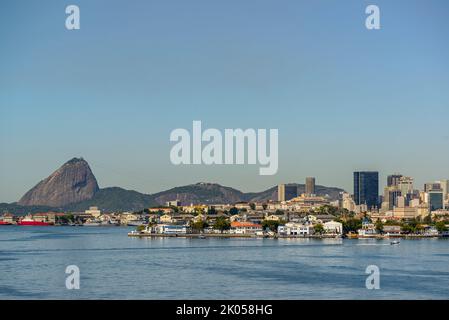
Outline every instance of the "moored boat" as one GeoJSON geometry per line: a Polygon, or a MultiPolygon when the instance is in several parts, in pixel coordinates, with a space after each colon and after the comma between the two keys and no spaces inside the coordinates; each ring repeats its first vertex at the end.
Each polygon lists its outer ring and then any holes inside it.
{"type": "Polygon", "coordinates": [[[0,226],[3,225],[12,225],[12,223],[3,221],[0,221],[0,226]]]}
{"type": "Polygon", "coordinates": [[[145,224],[145,221],[143,220],[130,220],[132,221],[128,221],[127,226],[140,226],[145,224]]]}
{"type": "Polygon", "coordinates": [[[18,224],[16,225],[23,226],[49,226],[50,224],[50,223],[39,221],[34,220],[32,217],[33,216],[27,216],[16,223],[18,224]]]}
{"type": "Polygon", "coordinates": [[[88,221],[84,223],[83,226],[101,226],[101,222],[97,221],[88,221]]]}

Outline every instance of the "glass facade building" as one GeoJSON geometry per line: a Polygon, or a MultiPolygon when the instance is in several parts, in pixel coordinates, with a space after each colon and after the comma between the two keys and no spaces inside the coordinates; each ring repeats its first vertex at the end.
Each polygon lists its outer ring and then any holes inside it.
{"type": "Polygon", "coordinates": [[[379,188],[379,173],[376,171],[362,171],[358,172],[354,172],[354,200],[356,205],[366,204],[369,210],[370,208],[378,206],[379,188]]]}
{"type": "Polygon", "coordinates": [[[428,197],[429,195],[429,207],[431,211],[439,210],[444,208],[443,203],[443,192],[441,191],[430,191],[428,197]]]}

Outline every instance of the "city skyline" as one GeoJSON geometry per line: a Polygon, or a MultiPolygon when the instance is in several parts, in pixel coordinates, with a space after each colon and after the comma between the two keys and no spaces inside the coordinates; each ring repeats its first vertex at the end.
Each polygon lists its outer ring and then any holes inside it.
{"type": "MultiPolygon", "coordinates": [[[[366,195],[372,199],[368,201],[374,207],[374,202],[379,204],[380,197],[384,196],[385,189],[400,185],[400,178],[404,178],[410,182],[411,191],[415,190],[422,191],[428,191],[427,189],[432,189],[434,185],[438,184],[446,194],[449,187],[449,179],[426,180],[422,185],[417,185],[413,177],[403,175],[398,172],[389,174],[384,177],[385,184],[380,183],[379,175],[379,171],[354,171],[352,179],[353,183],[350,189],[345,189],[337,185],[328,185],[317,183],[316,186],[333,187],[342,189],[347,193],[353,195],[356,204],[366,204],[366,195]],[[369,185],[369,190],[365,191],[364,182],[359,178],[356,182],[356,175],[376,174],[376,179],[375,183],[379,192],[374,197],[379,199],[373,200],[373,195],[369,196],[368,194],[373,191],[373,187],[369,185]]],[[[278,201],[284,201],[300,195],[295,186],[293,186],[295,191],[291,188],[290,184],[302,184],[304,187],[304,195],[314,195],[307,190],[315,190],[316,177],[307,176],[301,181],[294,181],[282,182],[276,185],[268,186],[264,189],[260,190],[242,190],[232,185],[224,185],[214,181],[195,181],[187,185],[193,185],[199,183],[215,183],[227,187],[233,188],[243,192],[260,192],[276,186],[278,190],[278,201]]],[[[74,158],[63,165],[65,165],[73,161],[85,160],[81,157],[79,158],[74,158]]],[[[102,186],[99,184],[102,188],[117,187],[123,188],[123,186],[102,186]]],[[[172,188],[158,190],[154,193],[165,191],[172,188]]],[[[17,199],[9,202],[12,203],[17,202],[24,194],[17,199]]],[[[62,167],[51,172],[53,174],[61,170],[62,167]]],[[[0,199],[0,203],[9,203],[1,199],[0,199]]],[[[139,190],[133,190],[146,194],[152,194],[143,192],[139,190]]],[[[45,177],[38,181],[41,182],[46,178],[45,177]]],[[[182,185],[172,186],[175,187],[182,187],[182,185]]],[[[36,183],[32,186],[36,187],[36,183]]],[[[124,188],[130,191],[131,189],[124,188]]]]}
{"type": "Polygon", "coordinates": [[[417,187],[429,181],[448,178],[449,145],[449,60],[449,44],[445,40],[449,24],[445,13],[449,7],[448,1],[433,1],[431,7],[419,1],[376,1],[381,10],[381,30],[365,29],[365,2],[287,1],[280,7],[277,1],[262,1],[256,5],[234,1],[212,4],[206,1],[197,1],[188,5],[180,1],[152,3],[138,1],[124,9],[123,1],[77,1],[81,11],[81,30],[71,31],[65,29],[65,6],[55,0],[37,4],[4,0],[0,14],[0,37],[3,41],[0,64],[0,201],[13,202],[68,159],[79,155],[88,160],[102,187],[115,186],[150,193],[200,181],[214,182],[246,191],[258,191],[283,183],[295,182],[302,183],[307,176],[315,176],[318,184],[352,190],[352,172],[362,170],[379,172],[382,187],[387,175],[398,171],[414,177],[417,187]],[[170,133],[173,129],[189,127],[193,120],[201,120],[207,128],[279,128],[279,170],[275,176],[258,177],[258,167],[249,165],[211,166],[173,166],[170,162],[170,133]],[[404,23],[404,6],[410,23],[404,23]]]}

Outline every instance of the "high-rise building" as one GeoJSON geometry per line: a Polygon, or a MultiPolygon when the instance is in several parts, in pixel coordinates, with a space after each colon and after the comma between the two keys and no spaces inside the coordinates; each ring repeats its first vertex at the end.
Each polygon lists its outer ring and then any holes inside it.
{"type": "Polygon", "coordinates": [[[427,192],[434,190],[438,190],[442,189],[441,186],[442,185],[438,182],[432,182],[430,183],[425,183],[424,187],[424,191],[427,192]]]}
{"type": "Polygon", "coordinates": [[[393,208],[398,206],[398,199],[402,194],[400,189],[396,186],[388,186],[390,187],[386,187],[385,186],[383,199],[384,203],[383,208],[387,210],[393,210],[393,208]]]}
{"type": "Polygon", "coordinates": [[[313,177],[307,177],[306,180],[305,193],[308,195],[314,195],[315,193],[315,178],[313,177]]]}
{"type": "Polygon", "coordinates": [[[388,187],[393,186],[397,186],[399,182],[399,181],[402,177],[402,175],[400,174],[392,174],[387,176],[387,185],[388,187]]]}
{"type": "Polygon", "coordinates": [[[433,190],[428,192],[428,202],[430,211],[432,211],[445,208],[444,207],[443,198],[443,194],[442,190],[433,190]]]}
{"type": "Polygon", "coordinates": [[[412,194],[414,190],[413,187],[413,178],[404,176],[400,178],[398,183],[397,185],[399,189],[400,189],[403,196],[407,195],[408,194],[412,194]]]}
{"type": "Polygon", "coordinates": [[[379,184],[379,175],[377,171],[361,171],[359,172],[354,172],[354,200],[357,205],[366,204],[369,210],[370,209],[378,206],[379,184]]]}
{"type": "Polygon", "coordinates": [[[446,180],[441,180],[439,181],[441,188],[443,192],[443,196],[444,200],[448,200],[449,198],[449,180],[445,179],[446,180]]]}
{"type": "Polygon", "coordinates": [[[281,185],[278,185],[278,201],[280,202],[287,201],[298,196],[297,187],[296,185],[283,184],[279,184],[281,185]]]}

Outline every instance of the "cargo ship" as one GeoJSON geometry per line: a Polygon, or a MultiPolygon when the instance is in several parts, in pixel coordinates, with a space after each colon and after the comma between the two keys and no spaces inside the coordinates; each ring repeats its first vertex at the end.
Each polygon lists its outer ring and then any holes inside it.
{"type": "Polygon", "coordinates": [[[17,225],[22,226],[49,226],[50,224],[46,222],[36,221],[30,216],[28,216],[17,222],[17,225]]]}

